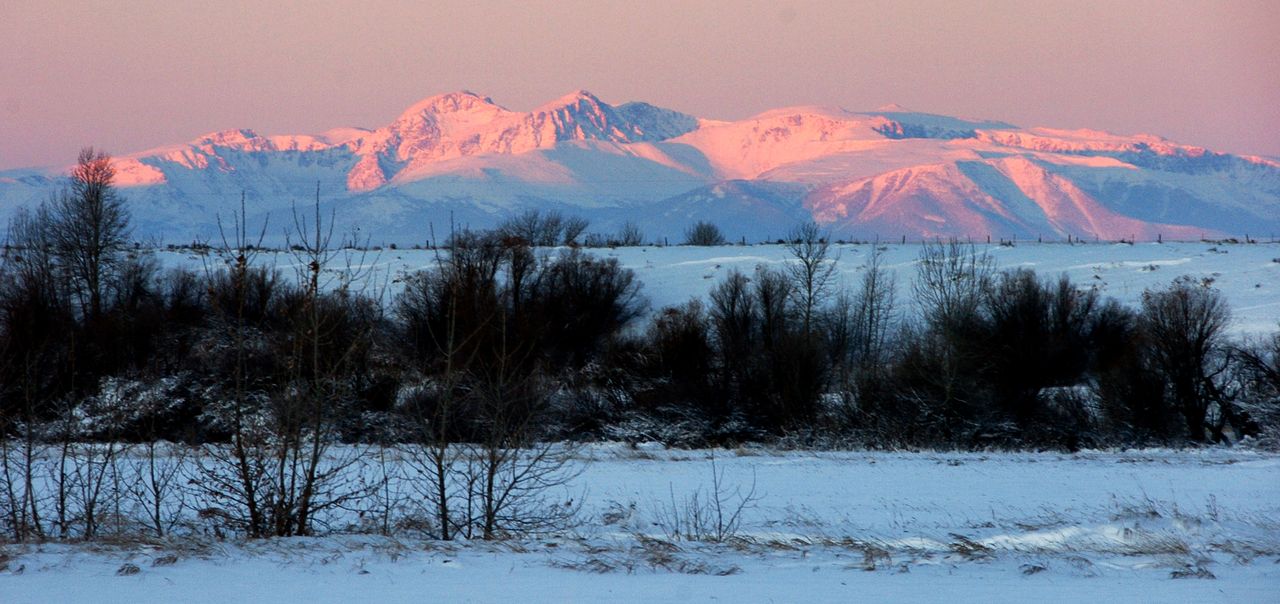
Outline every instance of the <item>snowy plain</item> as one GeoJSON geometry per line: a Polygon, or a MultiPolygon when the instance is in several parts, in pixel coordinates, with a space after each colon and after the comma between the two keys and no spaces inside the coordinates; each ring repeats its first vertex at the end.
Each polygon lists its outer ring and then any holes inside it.
{"type": "MultiPolygon", "coordinates": [[[[783,451],[751,447],[732,450],[667,450],[656,444],[602,444],[587,445],[577,455],[581,473],[556,496],[581,504],[576,527],[559,534],[494,543],[443,543],[408,534],[388,538],[357,533],[251,542],[203,537],[193,541],[0,546],[0,602],[314,602],[397,601],[492,602],[640,601],[821,602],[874,601],[935,602],[1115,601],[1276,602],[1280,595],[1280,454],[1237,448],[1039,453],[783,451]],[[706,498],[715,471],[723,472],[724,498],[731,505],[751,493],[737,531],[720,543],[671,536],[672,512],[696,492],[706,498]]],[[[1137,304],[1144,289],[1162,287],[1180,275],[1209,280],[1228,297],[1236,335],[1274,332],[1280,321],[1280,244],[1153,243],[1076,245],[1021,243],[1011,247],[979,245],[1002,268],[1029,267],[1048,279],[1066,273],[1079,287],[1093,287],[1128,304],[1137,304]]],[[[635,271],[651,310],[701,297],[728,272],[788,262],[784,246],[673,247],[593,249],[635,271]]],[[[387,249],[349,255],[362,284],[390,299],[406,273],[433,265],[435,251],[387,249]]],[[[895,273],[903,314],[912,314],[911,280],[920,246],[885,244],[884,266],[895,273]]],[[[838,245],[841,277],[853,284],[874,246],[838,245]]],[[[161,266],[201,269],[217,265],[217,258],[185,250],[157,250],[161,266]]],[[[293,259],[286,253],[263,253],[256,259],[289,273],[293,259]]]]}
{"type": "Polygon", "coordinates": [[[1085,452],[1078,453],[818,452],[664,450],[657,446],[598,444],[579,451],[582,472],[560,496],[583,499],[579,525],[567,534],[495,543],[443,543],[405,536],[395,540],[361,534],[248,542],[206,540],[198,544],[45,545],[8,548],[7,570],[0,572],[0,602],[341,602],[366,601],[525,602],[609,601],[638,602],[1048,601],[1273,602],[1280,584],[1280,455],[1240,450],[1085,452]],[[664,519],[674,502],[710,488],[713,456],[731,504],[755,489],[737,534],[720,544],[671,538],[664,519]],[[117,574],[127,563],[138,567],[134,574],[117,574]]]}

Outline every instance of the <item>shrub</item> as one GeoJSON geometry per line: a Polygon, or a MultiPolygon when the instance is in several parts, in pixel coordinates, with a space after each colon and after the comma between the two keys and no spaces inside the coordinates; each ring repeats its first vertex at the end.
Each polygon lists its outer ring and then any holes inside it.
{"type": "Polygon", "coordinates": [[[1192,441],[1200,441],[1208,437],[1219,441],[1226,423],[1231,421],[1233,409],[1218,378],[1223,375],[1227,364],[1226,329],[1230,320],[1230,310],[1219,291],[1185,278],[1175,280],[1167,289],[1144,292],[1142,300],[1142,326],[1151,350],[1151,369],[1162,379],[1174,405],[1183,416],[1188,436],[1192,441]],[[1209,417],[1210,411],[1217,411],[1217,422],[1209,417]]]}
{"type": "Polygon", "coordinates": [[[719,227],[712,223],[703,221],[699,221],[688,228],[685,232],[685,244],[696,246],[715,246],[724,245],[726,241],[724,236],[719,227]]]}
{"type": "Polygon", "coordinates": [[[624,247],[638,246],[643,245],[644,236],[643,232],[636,223],[627,220],[619,229],[613,240],[613,245],[624,247]]]}

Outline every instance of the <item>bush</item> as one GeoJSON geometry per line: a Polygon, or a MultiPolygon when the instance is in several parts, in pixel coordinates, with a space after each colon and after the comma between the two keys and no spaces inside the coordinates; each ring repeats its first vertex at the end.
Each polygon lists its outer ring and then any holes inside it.
{"type": "Polygon", "coordinates": [[[613,240],[613,246],[630,247],[643,245],[644,236],[643,232],[636,223],[627,220],[619,229],[613,240]]]}
{"type": "Polygon", "coordinates": [[[685,245],[702,246],[715,246],[724,245],[726,242],[725,238],[719,227],[712,223],[703,221],[699,221],[688,228],[685,232],[685,245]]]}
{"type": "Polygon", "coordinates": [[[1235,357],[1241,360],[1241,375],[1244,389],[1239,436],[1258,436],[1266,447],[1274,450],[1280,447],[1280,332],[1268,337],[1240,344],[1235,350],[1235,357]]]}
{"type": "Polygon", "coordinates": [[[561,245],[575,245],[589,226],[589,221],[580,217],[566,217],[557,211],[542,212],[533,208],[506,220],[495,231],[501,237],[518,239],[531,246],[547,247],[561,245]]]}
{"type": "Polygon", "coordinates": [[[640,314],[644,304],[639,295],[639,286],[632,271],[622,268],[616,258],[600,259],[574,249],[538,271],[532,278],[534,285],[522,309],[512,309],[527,314],[513,317],[515,323],[529,325],[524,337],[537,341],[537,348],[561,366],[579,367],[599,354],[606,342],[640,314]]]}
{"type": "Polygon", "coordinates": [[[1165,384],[1166,392],[1183,417],[1188,437],[1194,441],[1221,440],[1223,429],[1232,421],[1234,408],[1218,378],[1224,374],[1228,360],[1225,330],[1230,320],[1230,311],[1220,292],[1205,285],[1184,278],[1175,280],[1167,289],[1144,292],[1142,300],[1142,326],[1151,349],[1151,369],[1165,384]]]}
{"type": "Polygon", "coordinates": [[[1090,368],[1092,393],[1100,408],[1101,418],[1109,423],[1119,441],[1129,443],[1168,442],[1178,430],[1177,413],[1165,402],[1164,383],[1149,370],[1152,348],[1141,326],[1139,314],[1112,299],[1101,306],[1094,320],[1092,343],[1095,348],[1090,368]]]}

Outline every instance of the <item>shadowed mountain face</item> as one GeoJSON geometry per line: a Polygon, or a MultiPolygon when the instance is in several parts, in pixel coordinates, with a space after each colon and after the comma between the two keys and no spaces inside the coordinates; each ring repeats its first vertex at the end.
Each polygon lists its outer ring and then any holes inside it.
{"type": "MultiPolygon", "coordinates": [[[[826,107],[789,107],[733,122],[707,120],[640,102],[612,105],[580,90],[527,112],[511,111],[475,93],[459,92],[424,98],[381,129],[339,128],[315,135],[261,135],[251,130],[216,132],[189,142],[117,157],[118,184],[129,202],[139,238],[178,242],[211,237],[245,196],[252,221],[269,220],[268,237],[282,237],[295,205],[313,203],[318,184],[321,204],[333,210],[343,228],[356,229],[376,242],[416,243],[457,226],[487,227],[524,208],[554,209],[592,219],[594,231],[609,232],[625,221],[637,222],[650,238],[678,237],[688,223],[700,219],[718,223],[731,240],[781,237],[796,222],[813,218],[841,238],[960,237],[1181,239],[1280,232],[1280,161],[1222,154],[1148,135],[1121,136],[1099,131],[1020,128],[1003,122],[967,120],[900,109],[861,113],[826,107]]],[[[0,221],[46,198],[60,187],[65,168],[0,171],[0,221]]]]}

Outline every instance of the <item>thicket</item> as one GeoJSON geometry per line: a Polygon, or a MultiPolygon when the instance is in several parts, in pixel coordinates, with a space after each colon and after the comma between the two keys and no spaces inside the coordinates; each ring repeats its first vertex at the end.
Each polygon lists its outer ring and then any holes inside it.
{"type": "Polygon", "coordinates": [[[298,274],[286,275],[259,262],[241,224],[202,271],[160,271],[148,254],[127,244],[127,217],[109,189],[101,202],[109,219],[85,244],[68,227],[91,222],[66,199],[93,193],[68,191],[63,198],[13,220],[0,276],[0,418],[10,434],[17,425],[51,426],[75,417],[76,439],[205,443],[232,440],[248,400],[280,419],[296,415],[287,399],[307,389],[332,426],[332,438],[346,442],[407,438],[403,427],[433,417],[437,437],[463,443],[490,437],[495,404],[531,438],[669,438],[680,424],[690,442],[723,443],[790,436],[879,446],[1042,447],[1229,441],[1257,432],[1272,421],[1277,382],[1277,339],[1236,343],[1228,338],[1229,308],[1212,284],[1183,279],[1144,294],[1140,308],[1128,308],[1064,278],[1045,279],[1026,269],[996,271],[986,253],[960,242],[924,244],[910,290],[921,316],[905,316],[897,299],[899,287],[871,249],[848,284],[837,279],[838,257],[816,225],[802,225],[790,237],[791,263],[723,277],[706,299],[648,313],[632,271],[572,247],[552,253],[538,250],[510,229],[454,233],[433,268],[405,277],[400,294],[387,300],[346,269],[316,226],[297,225],[293,247],[298,274]],[[495,382],[503,385],[486,403],[480,392],[495,382]]]}

